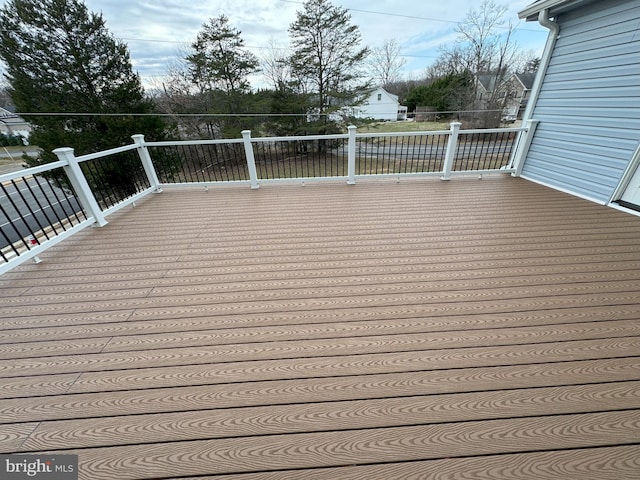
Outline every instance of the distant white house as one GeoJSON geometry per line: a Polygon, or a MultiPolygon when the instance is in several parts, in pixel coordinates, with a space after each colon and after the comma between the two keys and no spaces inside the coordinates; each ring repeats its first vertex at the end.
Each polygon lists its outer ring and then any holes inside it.
{"type": "Polygon", "coordinates": [[[378,87],[369,94],[362,104],[353,109],[354,116],[361,118],[369,118],[377,120],[381,120],[394,121],[407,119],[407,107],[399,104],[399,100],[397,96],[388,92],[382,87],[378,87]]]}

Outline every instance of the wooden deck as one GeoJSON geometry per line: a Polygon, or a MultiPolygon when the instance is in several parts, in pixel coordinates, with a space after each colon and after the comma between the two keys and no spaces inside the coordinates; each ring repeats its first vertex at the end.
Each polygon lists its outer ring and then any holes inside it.
{"type": "Polygon", "coordinates": [[[57,452],[79,454],[81,479],[196,478],[233,480],[544,479],[640,479],[640,219],[518,179],[502,176],[482,179],[421,180],[295,185],[268,184],[254,191],[244,186],[164,191],[112,216],[107,227],[88,229],[45,253],[41,264],[28,264],[0,277],[0,452],[9,453],[57,452]]]}

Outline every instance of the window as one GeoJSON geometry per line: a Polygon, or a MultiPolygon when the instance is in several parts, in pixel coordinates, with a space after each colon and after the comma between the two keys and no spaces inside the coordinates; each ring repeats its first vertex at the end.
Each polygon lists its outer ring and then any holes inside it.
{"type": "Polygon", "coordinates": [[[380,101],[382,100],[382,95],[383,94],[379,93],[377,95],[377,100],[380,101]]]}

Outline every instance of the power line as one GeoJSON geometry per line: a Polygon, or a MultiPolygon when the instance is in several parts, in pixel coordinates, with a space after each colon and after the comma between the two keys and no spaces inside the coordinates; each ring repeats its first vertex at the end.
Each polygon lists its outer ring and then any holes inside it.
{"type": "MultiPolygon", "coordinates": [[[[421,17],[409,15],[398,14],[365,10],[343,7],[347,10],[380,15],[414,19],[432,21],[447,23],[457,24],[459,22],[453,21],[424,17],[421,17]]],[[[290,3],[303,5],[305,2],[290,0],[279,0],[286,3],[290,3]]]]}
{"type": "MultiPolygon", "coordinates": [[[[367,10],[351,8],[343,7],[347,10],[357,12],[373,14],[394,17],[406,18],[416,20],[423,20],[444,23],[455,24],[459,24],[461,21],[456,21],[433,18],[416,16],[410,15],[398,14],[386,12],[382,12],[367,10]]],[[[286,3],[290,3],[303,5],[304,2],[293,0],[279,0],[286,3]]],[[[538,30],[523,28],[516,27],[516,29],[523,31],[540,32],[538,30]]],[[[498,28],[509,29],[510,27],[495,26],[498,28]]]]}

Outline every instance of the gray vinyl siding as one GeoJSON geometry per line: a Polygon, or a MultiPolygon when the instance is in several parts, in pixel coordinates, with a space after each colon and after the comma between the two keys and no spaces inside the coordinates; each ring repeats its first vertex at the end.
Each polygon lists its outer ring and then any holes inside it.
{"type": "Polygon", "coordinates": [[[522,176],[603,203],[607,202],[618,184],[640,140],[640,0],[624,1],[602,0],[559,16],[560,32],[532,118],[540,121],[525,161],[522,176]]]}

